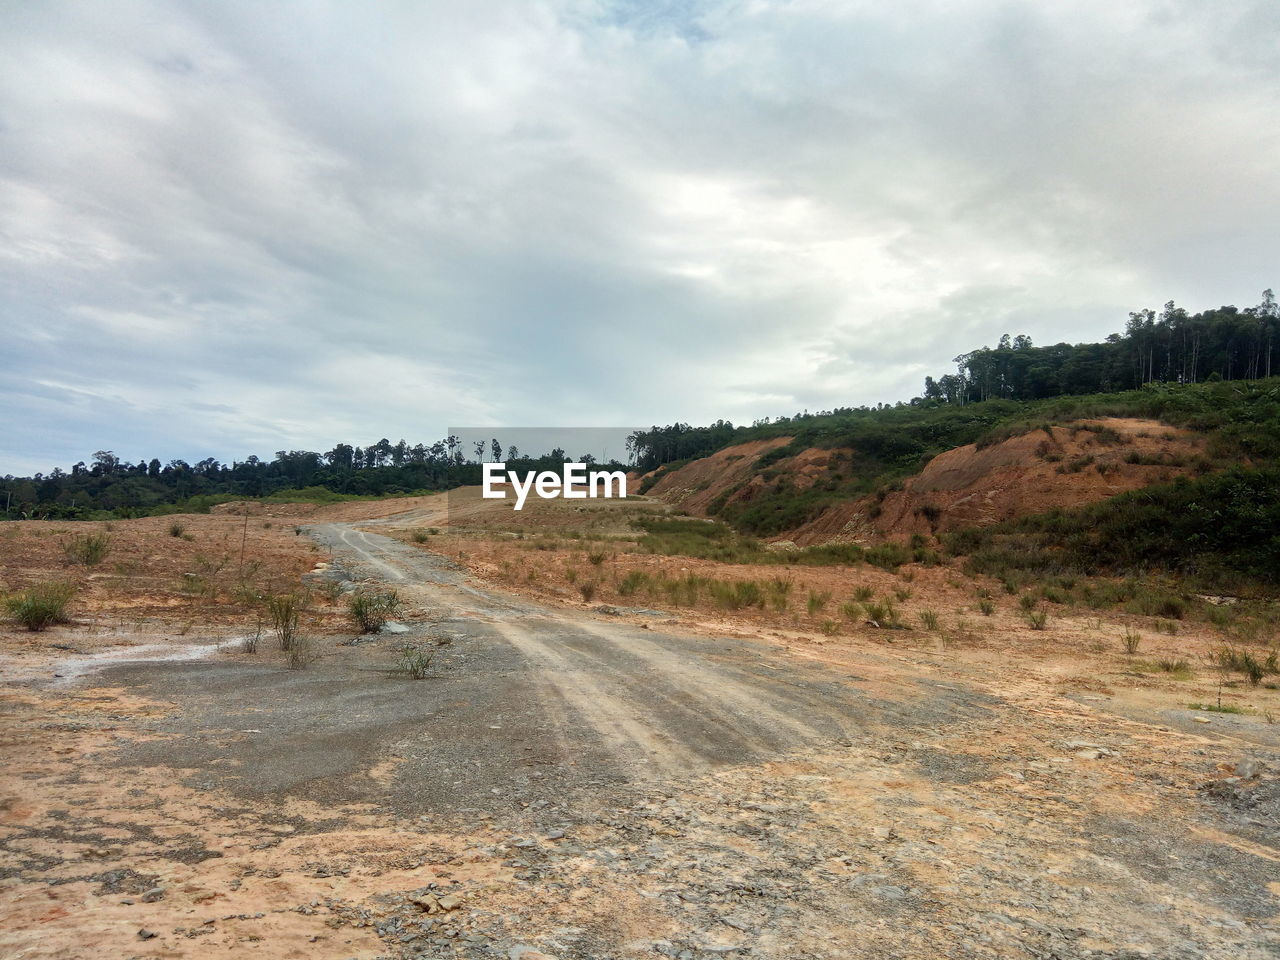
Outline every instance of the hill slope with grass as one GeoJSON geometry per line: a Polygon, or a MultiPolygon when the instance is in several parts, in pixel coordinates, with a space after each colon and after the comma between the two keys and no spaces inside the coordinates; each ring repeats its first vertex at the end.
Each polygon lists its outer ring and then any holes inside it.
{"type": "Polygon", "coordinates": [[[694,515],[721,519],[747,536],[806,545],[940,539],[955,553],[992,549],[1014,537],[1019,547],[1005,550],[1005,562],[1019,557],[1028,569],[1141,571],[1154,568],[1175,570],[1221,583],[1235,575],[1270,582],[1280,578],[1280,563],[1268,564],[1277,550],[1267,480],[1280,466],[1280,377],[1263,380],[1180,385],[1155,384],[1123,393],[1033,401],[890,408],[813,418],[790,434],[730,444],[706,457],[665,466],[645,476],[641,489],[694,515]],[[1142,515],[1141,530],[1125,518],[1142,515]]]}

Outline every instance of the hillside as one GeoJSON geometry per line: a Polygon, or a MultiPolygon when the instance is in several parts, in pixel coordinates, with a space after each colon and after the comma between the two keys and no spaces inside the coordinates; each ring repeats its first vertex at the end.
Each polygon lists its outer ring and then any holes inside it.
{"type": "MultiPolygon", "coordinates": [[[[1103,418],[1044,427],[985,445],[971,443],[953,448],[929,460],[920,472],[871,496],[834,502],[819,509],[816,515],[795,527],[782,530],[776,535],[803,546],[833,542],[856,542],[921,534],[930,535],[1010,520],[1055,509],[1083,506],[1153,484],[1169,482],[1209,463],[1203,455],[1207,437],[1145,418],[1103,418]]],[[[799,494],[836,489],[856,467],[857,450],[810,448],[760,467],[760,461],[774,451],[787,447],[793,438],[784,437],[734,445],[659,475],[647,491],[697,517],[744,511],[755,501],[767,499],[779,481],[799,494]]]]}
{"type": "MultiPolygon", "coordinates": [[[[1200,499],[1213,504],[1212,482],[1228,471],[1243,471],[1244,481],[1280,462],[1280,383],[1275,380],[1152,387],[1120,394],[1021,403],[1000,402],[915,411],[885,410],[879,417],[852,423],[839,415],[815,419],[801,432],[726,446],[707,457],[664,467],[647,475],[642,489],[693,515],[723,519],[744,534],[803,546],[942,538],[956,554],[980,544],[987,549],[1002,532],[1036,540],[1035,567],[1139,569],[1147,561],[1095,538],[1090,550],[1077,549],[1068,563],[1065,537],[1087,524],[1099,530],[1121,528],[1118,514],[1135,509],[1127,496],[1150,490],[1144,514],[1151,532],[1173,528],[1151,505],[1200,499]],[[986,529],[983,537],[951,535],[986,529]],[[951,441],[980,432],[966,442],[951,441]]],[[[1216,556],[1215,531],[1231,527],[1244,505],[1236,499],[1219,504],[1199,522],[1204,530],[1183,530],[1183,545],[1145,540],[1153,564],[1187,571],[1255,568],[1246,558],[1250,548],[1269,556],[1271,527],[1262,521],[1254,535],[1237,533],[1231,561],[1216,556]],[[1190,556],[1192,543],[1202,546],[1197,556],[1190,556]]]]}

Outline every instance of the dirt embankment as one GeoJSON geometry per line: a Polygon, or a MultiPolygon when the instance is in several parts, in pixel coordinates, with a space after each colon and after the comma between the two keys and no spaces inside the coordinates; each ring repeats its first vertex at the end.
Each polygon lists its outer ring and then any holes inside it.
{"type": "MultiPolygon", "coordinates": [[[[710,504],[735,488],[752,482],[759,459],[766,454],[791,442],[788,436],[733,445],[663,475],[647,492],[694,515],[705,515],[710,504]]],[[[763,482],[757,477],[754,482],[758,484],[763,482]]]]}
{"type": "Polygon", "coordinates": [[[928,535],[969,526],[981,526],[1061,508],[1080,507],[1191,472],[1202,451],[1202,438],[1152,420],[1109,418],[1039,429],[982,447],[970,443],[938,455],[917,475],[883,496],[833,506],[790,537],[801,545],[878,536],[898,538],[917,533],[928,535]]]}
{"type": "MultiPolygon", "coordinates": [[[[880,496],[836,502],[808,523],[779,537],[802,546],[832,542],[865,542],[884,537],[899,539],[916,533],[933,534],[966,526],[983,525],[1059,508],[1078,507],[1191,472],[1202,452],[1203,438],[1152,420],[1108,418],[1038,429],[984,446],[969,444],[942,453],[899,487],[880,496]]],[[[664,475],[648,492],[695,515],[706,515],[712,503],[751,500],[778,477],[785,477],[799,489],[841,482],[856,466],[856,450],[811,448],[759,468],[761,458],[790,442],[788,437],[734,445],[664,475]]]]}
{"type": "Polygon", "coordinates": [[[715,502],[732,503],[750,501],[775,479],[784,476],[798,489],[803,490],[838,478],[842,470],[847,472],[856,453],[847,449],[808,448],[797,454],[776,460],[759,469],[762,457],[790,444],[792,437],[779,437],[733,445],[663,475],[647,493],[698,516],[706,516],[715,502]]]}

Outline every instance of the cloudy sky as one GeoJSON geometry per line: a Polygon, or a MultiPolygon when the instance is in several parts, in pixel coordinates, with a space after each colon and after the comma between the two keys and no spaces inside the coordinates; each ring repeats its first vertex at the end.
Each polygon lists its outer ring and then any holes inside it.
{"type": "Polygon", "coordinates": [[[0,475],[64,467],[106,447],[127,458],[230,458],[388,437],[433,441],[451,425],[599,425],[752,418],[914,396],[925,374],[948,372],[953,355],[1011,331],[1044,342],[1092,340],[1122,327],[1127,311],[1173,299],[1190,308],[1256,303],[1262,288],[1280,284],[1280,4],[1266,2],[698,2],[694,0],[417,3],[43,3],[5,2],[0,40],[0,475]]]}

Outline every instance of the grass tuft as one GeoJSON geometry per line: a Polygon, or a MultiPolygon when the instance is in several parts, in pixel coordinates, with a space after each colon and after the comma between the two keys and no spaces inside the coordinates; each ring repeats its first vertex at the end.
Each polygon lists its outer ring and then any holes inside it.
{"type": "Polygon", "coordinates": [[[50,626],[70,622],[65,610],[75,591],[74,585],[62,582],[51,582],[37,585],[9,596],[4,601],[4,606],[10,617],[31,632],[40,632],[50,626]]]}
{"type": "Polygon", "coordinates": [[[394,591],[378,592],[367,592],[361,591],[353,595],[348,604],[348,614],[364,634],[378,632],[392,616],[401,604],[401,600],[394,591]]]}

